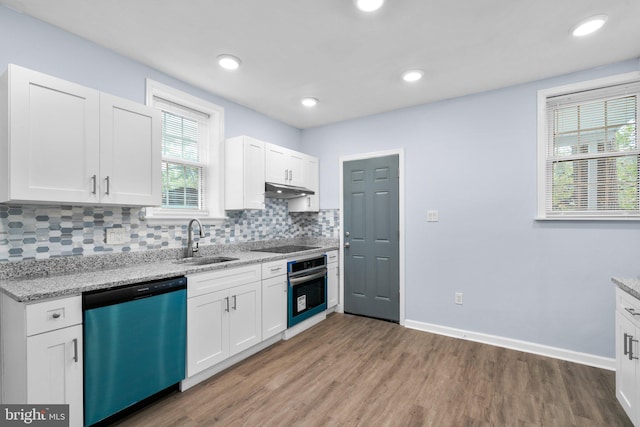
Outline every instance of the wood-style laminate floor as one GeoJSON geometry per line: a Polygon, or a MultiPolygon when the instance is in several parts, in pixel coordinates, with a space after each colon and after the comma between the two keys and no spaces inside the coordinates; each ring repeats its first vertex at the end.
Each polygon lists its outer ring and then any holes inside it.
{"type": "Polygon", "coordinates": [[[632,426],[615,397],[615,376],[613,372],[497,347],[407,329],[396,324],[356,316],[333,314],[325,321],[288,341],[283,341],[194,387],[183,393],[176,392],[121,421],[120,426],[454,426],[607,426],[632,426]]]}

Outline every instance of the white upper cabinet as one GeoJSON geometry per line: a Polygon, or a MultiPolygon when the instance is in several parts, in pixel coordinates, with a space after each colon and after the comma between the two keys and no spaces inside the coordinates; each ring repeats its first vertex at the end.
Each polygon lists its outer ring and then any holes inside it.
{"type": "Polygon", "coordinates": [[[266,142],[265,147],[266,181],[281,184],[296,186],[303,186],[304,177],[303,174],[303,160],[304,154],[266,142]]]}
{"type": "Polygon", "coordinates": [[[87,204],[108,204],[149,206],[160,204],[161,191],[160,152],[160,116],[157,110],[44,74],[10,64],[0,83],[0,166],[8,172],[0,178],[0,202],[87,204]]]}
{"type": "Polygon", "coordinates": [[[312,156],[304,155],[303,158],[303,181],[300,186],[307,188],[315,192],[313,195],[307,195],[303,197],[296,198],[288,200],[288,208],[290,212],[319,212],[319,163],[318,158],[312,156]]]}
{"type": "Polygon", "coordinates": [[[136,103],[132,101],[101,93],[100,98],[101,129],[100,146],[100,196],[101,202],[122,205],[133,205],[152,206],[161,204],[161,114],[159,110],[136,103]]]}
{"type": "Polygon", "coordinates": [[[265,209],[264,195],[265,191],[265,143],[256,139],[246,136],[241,136],[227,139],[225,146],[225,209],[230,210],[253,209],[265,209]]]}

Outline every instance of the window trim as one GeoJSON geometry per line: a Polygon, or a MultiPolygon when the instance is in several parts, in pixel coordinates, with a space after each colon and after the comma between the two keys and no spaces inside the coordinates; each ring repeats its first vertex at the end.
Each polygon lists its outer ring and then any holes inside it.
{"type": "Polygon", "coordinates": [[[181,224],[191,218],[198,218],[205,223],[216,223],[226,218],[224,206],[224,108],[197,97],[151,79],[146,79],[146,105],[154,107],[154,97],[161,98],[165,100],[209,115],[209,143],[207,148],[208,162],[205,179],[205,200],[206,206],[204,210],[181,210],[177,212],[157,207],[146,207],[146,218],[149,223],[164,224],[181,224]]]}
{"type": "Polygon", "coordinates": [[[550,185],[546,179],[546,152],[548,131],[547,102],[548,98],[565,95],[575,92],[589,91],[609,86],[625,84],[640,80],[640,71],[636,71],[628,73],[617,75],[550,88],[538,90],[537,95],[537,212],[536,221],[564,221],[568,220],[575,221],[640,221],[640,216],[632,215],[608,215],[604,214],[598,215],[589,214],[579,215],[572,214],[547,216],[545,203],[547,192],[550,191],[550,185]]]}

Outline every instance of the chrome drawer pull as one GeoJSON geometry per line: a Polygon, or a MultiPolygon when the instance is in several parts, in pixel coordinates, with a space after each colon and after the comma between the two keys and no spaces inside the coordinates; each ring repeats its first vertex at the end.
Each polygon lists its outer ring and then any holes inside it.
{"type": "Polygon", "coordinates": [[[640,313],[638,313],[632,308],[625,307],[625,310],[629,313],[634,316],[640,316],[640,313]]]}

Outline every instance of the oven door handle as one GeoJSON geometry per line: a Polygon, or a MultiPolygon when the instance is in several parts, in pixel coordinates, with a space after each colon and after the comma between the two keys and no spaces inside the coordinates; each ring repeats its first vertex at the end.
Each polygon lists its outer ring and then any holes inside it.
{"type": "Polygon", "coordinates": [[[295,277],[293,278],[289,278],[289,282],[291,286],[295,286],[315,279],[325,277],[327,273],[327,269],[323,269],[323,271],[313,274],[295,277]]]}

